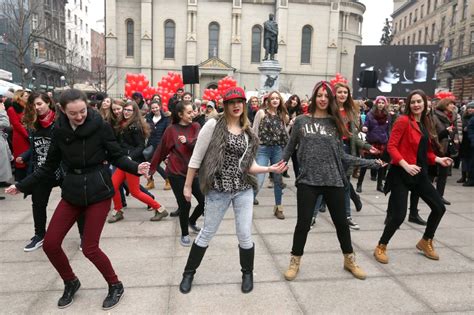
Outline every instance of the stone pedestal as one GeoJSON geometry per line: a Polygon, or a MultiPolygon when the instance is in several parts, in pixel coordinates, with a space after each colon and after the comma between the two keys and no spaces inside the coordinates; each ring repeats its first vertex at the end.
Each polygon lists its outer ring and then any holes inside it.
{"type": "Polygon", "coordinates": [[[277,60],[264,60],[258,68],[260,72],[260,92],[265,93],[270,91],[279,89],[279,78],[282,68],[277,60]]]}

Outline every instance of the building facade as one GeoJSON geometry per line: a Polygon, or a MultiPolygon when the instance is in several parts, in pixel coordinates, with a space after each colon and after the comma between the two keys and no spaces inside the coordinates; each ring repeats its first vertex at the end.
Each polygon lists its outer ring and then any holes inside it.
{"type": "Polygon", "coordinates": [[[24,2],[6,1],[0,0],[0,5],[2,9],[0,13],[0,27],[3,38],[1,42],[3,62],[6,70],[13,73],[12,81],[29,88],[38,89],[51,89],[60,86],[61,78],[65,73],[65,56],[66,52],[65,29],[65,21],[64,8],[67,0],[22,1],[24,2]]]}
{"type": "Polygon", "coordinates": [[[394,1],[395,10],[392,16],[392,26],[394,35],[392,45],[410,45],[431,44],[439,46],[439,66],[437,70],[438,88],[452,91],[459,100],[471,100],[474,93],[474,4],[472,0],[416,0],[400,1],[394,1]]]}
{"type": "Polygon", "coordinates": [[[124,93],[125,74],[129,72],[145,74],[154,86],[169,71],[180,72],[183,65],[200,65],[200,83],[198,91],[217,85],[218,80],[229,74],[248,90],[260,89],[260,74],[258,68],[264,55],[263,42],[263,24],[273,12],[279,27],[277,59],[281,66],[280,91],[310,96],[314,84],[320,80],[329,80],[338,72],[351,80],[355,46],[361,44],[362,17],[366,7],[357,1],[324,0],[316,1],[292,0],[179,0],[175,1],[159,0],[106,0],[105,19],[107,83],[109,95],[120,95],[124,93]]]}
{"type": "Polygon", "coordinates": [[[91,80],[91,84],[95,86],[100,91],[105,91],[105,55],[105,38],[104,34],[91,29],[91,80]]]}

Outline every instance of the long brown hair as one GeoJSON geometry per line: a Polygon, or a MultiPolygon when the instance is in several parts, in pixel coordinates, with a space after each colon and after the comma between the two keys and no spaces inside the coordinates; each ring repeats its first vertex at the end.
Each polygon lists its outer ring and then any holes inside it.
{"type": "MultiPolygon", "coordinates": [[[[439,144],[434,126],[430,117],[428,114],[428,102],[427,97],[424,91],[419,89],[411,91],[407,97],[406,105],[404,114],[413,119],[413,115],[411,111],[411,100],[414,95],[418,95],[422,97],[424,103],[424,107],[420,117],[420,121],[425,128],[428,132],[433,148],[439,148],[439,144]]],[[[411,125],[411,119],[410,122],[411,125]]]]}
{"type": "MultiPolygon", "coordinates": [[[[115,115],[112,109],[113,105],[120,106],[122,107],[122,111],[126,103],[121,99],[117,98],[116,98],[112,100],[111,107],[111,113],[108,121],[111,126],[116,130],[118,130],[119,126],[119,123],[122,119],[122,117],[118,117],[115,115]]],[[[122,116],[123,116],[123,110],[122,112],[122,116]]]]}
{"type": "Polygon", "coordinates": [[[110,122],[110,119],[112,111],[112,99],[109,97],[105,97],[101,104],[102,105],[105,100],[108,99],[110,100],[110,104],[109,108],[105,108],[102,106],[100,107],[99,112],[101,116],[105,121],[110,122]]]}
{"type": "Polygon", "coordinates": [[[143,134],[144,138],[148,138],[150,134],[150,127],[141,114],[140,110],[136,102],[132,101],[130,101],[124,105],[124,108],[131,105],[133,109],[133,112],[132,116],[128,119],[126,121],[124,117],[122,121],[125,120],[125,122],[123,123],[119,123],[120,132],[128,128],[133,125],[137,127],[143,134]]]}
{"type": "MultiPolygon", "coordinates": [[[[342,82],[339,82],[334,85],[334,94],[336,94],[338,88],[343,88],[347,89],[348,93],[348,96],[346,100],[342,105],[344,109],[349,120],[354,122],[358,119],[357,117],[356,108],[352,97],[350,88],[347,84],[342,82]]],[[[336,100],[336,105],[337,103],[337,98],[336,100]]]]}
{"type": "Polygon", "coordinates": [[[344,136],[348,137],[351,136],[350,132],[348,131],[340,113],[338,106],[335,99],[335,96],[331,88],[329,83],[325,81],[320,81],[314,86],[313,93],[310,100],[310,104],[307,112],[314,116],[317,107],[316,100],[319,89],[323,89],[327,91],[328,97],[328,113],[331,118],[335,121],[337,129],[341,137],[344,136]]]}
{"type": "MultiPolygon", "coordinates": [[[[248,118],[247,109],[247,107],[244,99],[242,99],[243,107],[243,111],[241,114],[239,119],[242,130],[247,131],[245,130],[250,129],[250,122],[248,118]]],[[[224,119],[226,120],[226,124],[229,120],[230,113],[228,107],[225,101],[224,106],[224,119]]]]}
{"type": "Polygon", "coordinates": [[[268,95],[267,100],[268,104],[266,109],[270,108],[271,104],[271,98],[272,94],[277,94],[279,98],[280,102],[279,106],[277,108],[277,115],[279,115],[281,120],[286,124],[288,120],[288,111],[285,105],[285,103],[279,91],[273,90],[268,95]]]}
{"type": "Polygon", "coordinates": [[[40,93],[34,92],[29,95],[28,101],[26,105],[22,119],[22,123],[24,124],[26,128],[35,131],[38,127],[37,118],[37,114],[35,106],[35,100],[40,97],[44,103],[45,102],[52,111],[55,111],[55,106],[51,98],[45,93],[40,93]]]}

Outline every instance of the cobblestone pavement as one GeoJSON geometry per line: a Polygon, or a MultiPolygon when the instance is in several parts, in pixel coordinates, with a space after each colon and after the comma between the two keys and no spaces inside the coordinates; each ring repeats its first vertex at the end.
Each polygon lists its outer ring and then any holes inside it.
{"type": "MultiPolygon", "coordinates": [[[[315,226],[309,234],[299,275],[295,281],[287,282],[282,275],[288,265],[294,227],[296,222],[296,200],[293,174],[285,182],[289,185],[284,191],[283,203],[286,220],[278,220],[273,215],[273,191],[265,187],[258,197],[260,205],[254,207],[253,237],[256,247],[253,293],[245,294],[240,293],[241,275],[232,209],[229,210],[210,246],[195,278],[192,292],[186,295],[180,294],[178,287],[189,250],[179,244],[180,229],[177,218],[168,217],[161,222],[150,222],[151,212],[133,198],[129,198],[124,220],[114,224],[106,223],[101,243],[102,248],[109,256],[126,289],[124,299],[109,313],[126,314],[242,314],[397,313],[474,312],[474,241],[474,224],[473,189],[454,183],[460,173],[455,169],[449,180],[445,197],[452,202],[441,223],[435,238],[435,245],[441,257],[439,261],[429,260],[417,252],[415,245],[421,237],[423,228],[406,221],[389,244],[390,263],[384,266],[374,260],[372,253],[383,228],[387,198],[375,190],[375,184],[367,175],[361,196],[364,206],[361,212],[353,212],[353,218],[360,224],[361,230],[351,232],[358,263],[369,275],[365,281],[355,280],[343,267],[343,257],[340,251],[334,228],[327,212],[319,215],[315,226]]],[[[101,305],[106,293],[106,284],[100,274],[78,249],[79,243],[77,228],[72,228],[62,244],[82,285],[76,296],[73,305],[65,310],[57,309],[56,304],[64,285],[42,250],[26,253],[22,249],[33,233],[30,198],[24,199],[20,196],[7,196],[6,200],[0,202],[0,314],[102,314],[101,305]]],[[[176,203],[171,191],[162,191],[163,182],[160,178],[152,192],[169,210],[175,210],[176,203]]],[[[59,198],[59,189],[55,189],[50,200],[48,218],[52,215],[59,198]]],[[[421,216],[427,218],[428,207],[420,201],[421,216]]]]}

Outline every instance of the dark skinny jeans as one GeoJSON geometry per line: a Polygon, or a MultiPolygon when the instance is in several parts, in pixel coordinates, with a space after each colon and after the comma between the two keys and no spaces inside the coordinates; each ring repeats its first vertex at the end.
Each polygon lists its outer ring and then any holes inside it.
{"type": "Polygon", "coordinates": [[[301,183],[297,185],[297,222],[294,233],[292,251],[292,255],[299,256],[303,255],[308,233],[309,232],[315,206],[319,195],[323,195],[325,201],[335,227],[341,250],[345,254],[352,253],[353,249],[351,243],[351,239],[350,230],[348,225],[344,208],[345,196],[345,192],[343,187],[316,186],[312,186],[301,183]]]}
{"type": "Polygon", "coordinates": [[[183,191],[185,184],[186,179],[184,176],[174,175],[169,174],[168,177],[171,187],[176,199],[178,204],[180,225],[181,229],[182,236],[189,235],[188,228],[188,224],[195,225],[198,218],[203,214],[204,210],[205,199],[200,189],[199,185],[199,181],[197,177],[194,178],[192,185],[192,193],[197,200],[198,204],[195,208],[190,218],[189,215],[190,210],[191,206],[191,203],[187,201],[184,196],[183,191]]]}
{"type": "Polygon", "coordinates": [[[439,194],[433,186],[427,174],[421,173],[413,177],[409,182],[406,180],[410,175],[401,173],[405,172],[401,167],[395,166],[391,166],[390,182],[391,194],[389,198],[389,203],[388,208],[392,211],[379,242],[379,244],[388,244],[390,240],[404,220],[406,216],[407,211],[408,191],[416,192],[419,197],[430,207],[431,211],[427,221],[427,225],[423,237],[425,239],[433,239],[436,230],[446,210],[439,194]]]}

